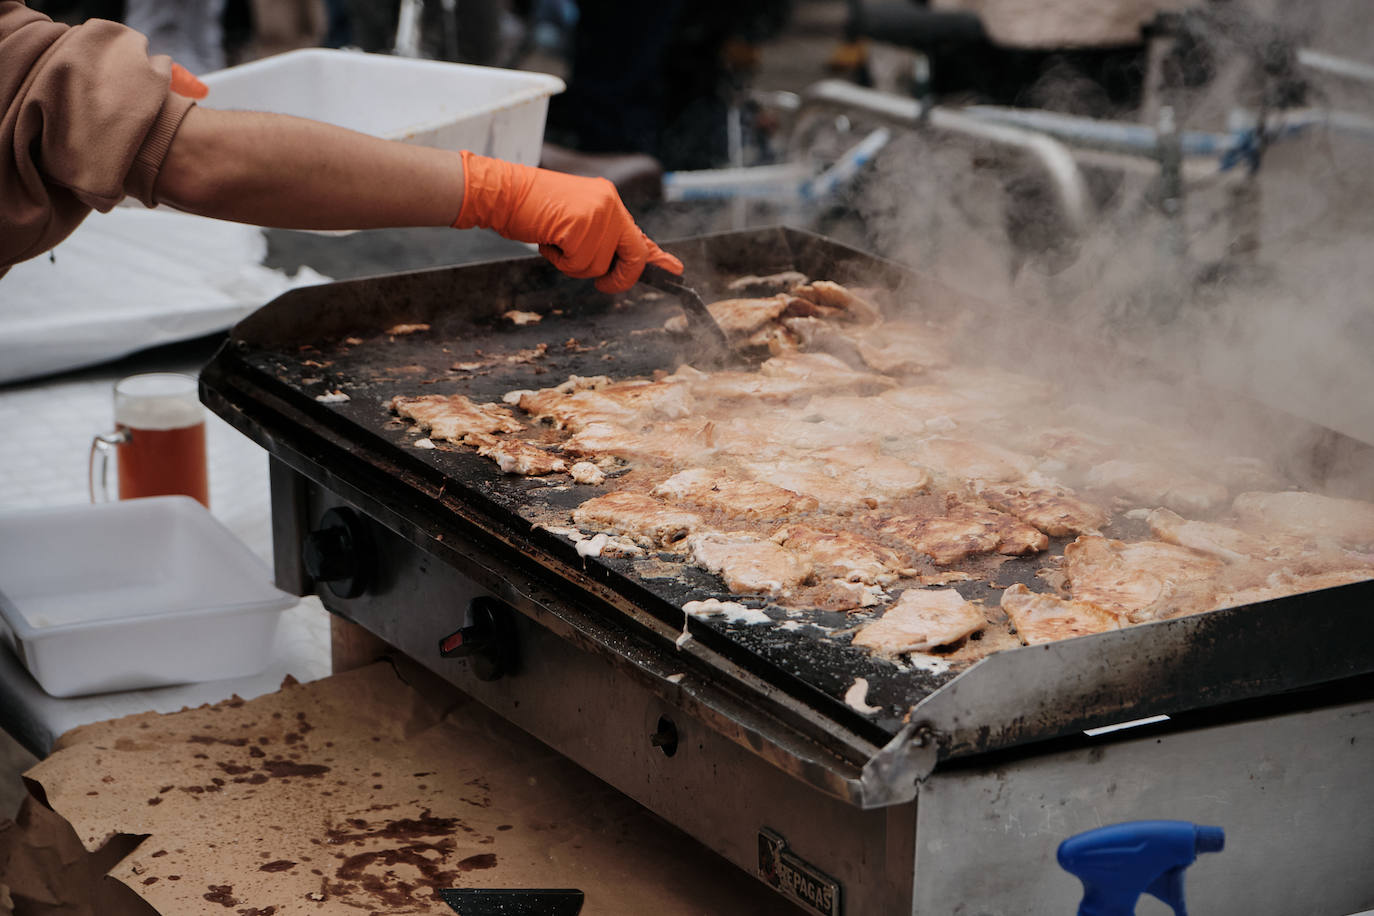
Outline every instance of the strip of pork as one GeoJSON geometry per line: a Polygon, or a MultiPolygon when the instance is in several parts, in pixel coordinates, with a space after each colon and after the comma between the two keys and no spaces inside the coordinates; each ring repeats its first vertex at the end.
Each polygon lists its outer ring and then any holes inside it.
{"type": "Polygon", "coordinates": [[[702,527],[703,521],[699,514],[667,505],[645,494],[629,492],[615,492],[588,500],[574,510],[572,516],[574,522],[580,526],[614,534],[625,534],[644,547],[678,547],[693,531],[702,527]]]}
{"type": "Polygon", "coordinates": [[[1148,462],[1111,460],[1096,466],[1087,474],[1086,484],[1089,488],[1114,493],[1140,506],[1163,506],[1184,514],[1205,514],[1224,504],[1229,497],[1225,487],[1184,472],[1148,462]]]}
{"type": "Polygon", "coordinates": [[[1332,540],[1348,547],[1374,548],[1374,504],[1358,500],[1338,499],[1300,491],[1284,492],[1246,492],[1236,497],[1232,507],[1243,524],[1297,537],[1332,540]]]}
{"type": "Polygon", "coordinates": [[[1068,488],[1034,487],[1011,484],[984,488],[979,493],[992,507],[1012,515],[1050,536],[1068,536],[1095,532],[1108,522],[1110,516],[1101,508],[1078,498],[1068,488]]]}
{"type": "Polygon", "coordinates": [[[651,495],[676,503],[684,502],[715,511],[729,518],[752,519],[778,519],[815,512],[819,505],[816,499],[765,482],[741,480],[722,469],[692,468],[675,475],[653,489],[651,495]]]}
{"type": "Polygon", "coordinates": [[[1127,543],[1094,535],[1085,535],[1066,546],[1064,570],[1070,593],[1075,599],[1089,602],[1136,622],[1172,615],[1181,611],[1205,609],[1214,606],[1215,578],[1223,564],[1215,558],[1188,548],[1157,541],[1127,543]]]}
{"type": "Polygon", "coordinates": [[[490,404],[478,405],[462,394],[444,395],[433,394],[414,397],[396,396],[391,401],[388,407],[402,417],[412,419],[433,438],[457,442],[466,435],[474,433],[518,432],[525,428],[506,407],[490,404]]]}
{"type": "Polygon", "coordinates": [[[1050,595],[1032,592],[1024,585],[1017,583],[1003,592],[1000,604],[1015,628],[1022,643],[1029,646],[1068,638],[1093,634],[1120,628],[1121,622],[1115,614],[1091,602],[1080,600],[1066,600],[1050,595]]]}
{"type": "Polygon", "coordinates": [[[954,589],[926,589],[912,588],[903,592],[898,601],[886,610],[882,617],[860,629],[853,639],[853,645],[865,647],[881,655],[892,657],[911,652],[926,652],[937,647],[951,645],[986,627],[988,622],[981,610],[968,602],[954,589]]]}
{"type": "Polygon", "coordinates": [[[765,594],[777,596],[788,594],[811,576],[811,569],[802,559],[775,543],[746,532],[703,532],[687,538],[689,556],[695,565],[721,576],[732,594],[765,594]]]}
{"type": "Polygon", "coordinates": [[[969,480],[992,484],[1018,480],[1030,473],[1034,465],[1033,458],[993,445],[968,439],[944,437],[931,437],[917,443],[912,452],[913,460],[951,482],[969,480]]]}
{"type": "Polygon", "coordinates": [[[771,539],[810,562],[818,578],[843,580],[856,583],[885,585],[895,582],[903,565],[895,552],[873,541],[848,531],[834,531],[802,524],[793,524],[778,530],[771,539]]]}
{"type": "Polygon", "coordinates": [[[566,471],[568,466],[564,460],[543,449],[517,439],[504,439],[484,434],[470,434],[463,439],[465,443],[477,447],[477,452],[480,456],[492,458],[504,473],[527,476],[539,476],[566,471]]]}

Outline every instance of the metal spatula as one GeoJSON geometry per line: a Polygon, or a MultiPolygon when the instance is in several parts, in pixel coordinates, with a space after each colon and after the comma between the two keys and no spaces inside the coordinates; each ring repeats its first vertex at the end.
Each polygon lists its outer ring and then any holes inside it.
{"type": "Polygon", "coordinates": [[[740,360],[738,352],[731,346],[725,333],[717,323],[699,294],[685,283],[681,277],[653,264],[645,265],[639,281],[676,297],[682,307],[687,323],[689,335],[700,352],[697,361],[717,366],[723,366],[740,360]]]}
{"type": "Polygon", "coordinates": [[[578,916],[584,901],[583,891],[573,889],[488,889],[465,888],[439,890],[441,897],[459,916],[578,916]]]}

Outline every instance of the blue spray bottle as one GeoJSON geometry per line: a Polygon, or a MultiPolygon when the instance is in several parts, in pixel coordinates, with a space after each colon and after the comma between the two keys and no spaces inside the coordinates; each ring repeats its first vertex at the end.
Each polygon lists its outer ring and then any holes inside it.
{"type": "Polygon", "coordinates": [[[1224,844],[1223,828],[1197,825],[1181,821],[1137,821],[1103,827],[1074,836],[1061,843],[1058,849],[1058,863],[1067,871],[1079,878],[1084,886],[1084,895],[1078,910],[1079,916],[1131,916],[1141,893],[1149,893],[1173,908],[1175,916],[1187,916],[1183,888],[1184,870],[1194,862],[1198,853],[1220,851],[1224,844]]]}

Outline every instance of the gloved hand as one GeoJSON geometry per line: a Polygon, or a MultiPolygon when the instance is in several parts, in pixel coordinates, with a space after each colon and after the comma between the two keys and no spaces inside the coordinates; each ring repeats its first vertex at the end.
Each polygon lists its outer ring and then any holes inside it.
{"type": "Polygon", "coordinates": [[[453,227],[463,229],[477,227],[491,228],[506,238],[539,244],[539,252],[563,272],[577,278],[597,278],[595,286],[604,293],[628,290],[638,279],[646,263],[653,263],[679,275],[684,271],[680,260],[659,248],[640,230],[622,203],[613,184],[604,178],[586,178],[502,161],[462,151],[465,172],[463,205],[453,227]]]}
{"type": "Polygon", "coordinates": [[[172,92],[185,97],[198,100],[207,97],[209,90],[207,86],[194,75],[177,63],[173,62],[171,66],[171,75],[170,88],[172,92]]]}

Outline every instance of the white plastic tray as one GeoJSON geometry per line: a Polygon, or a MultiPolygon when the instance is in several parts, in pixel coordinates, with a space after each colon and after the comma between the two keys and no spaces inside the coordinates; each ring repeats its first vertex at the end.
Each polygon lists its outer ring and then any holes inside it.
{"type": "Polygon", "coordinates": [[[172,496],[0,515],[0,632],[47,694],[64,697],[248,676],[265,667],[281,613],[298,599],[274,587],[264,564],[200,504],[188,498],[172,496]]]}
{"type": "Polygon", "coordinates": [[[290,52],[203,76],[210,91],[202,107],[263,111],[316,119],[375,136],[452,150],[466,150],[532,166],[539,162],[549,97],[564,90],[563,80],[548,74],[328,49],[309,49],[290,52]]]}

